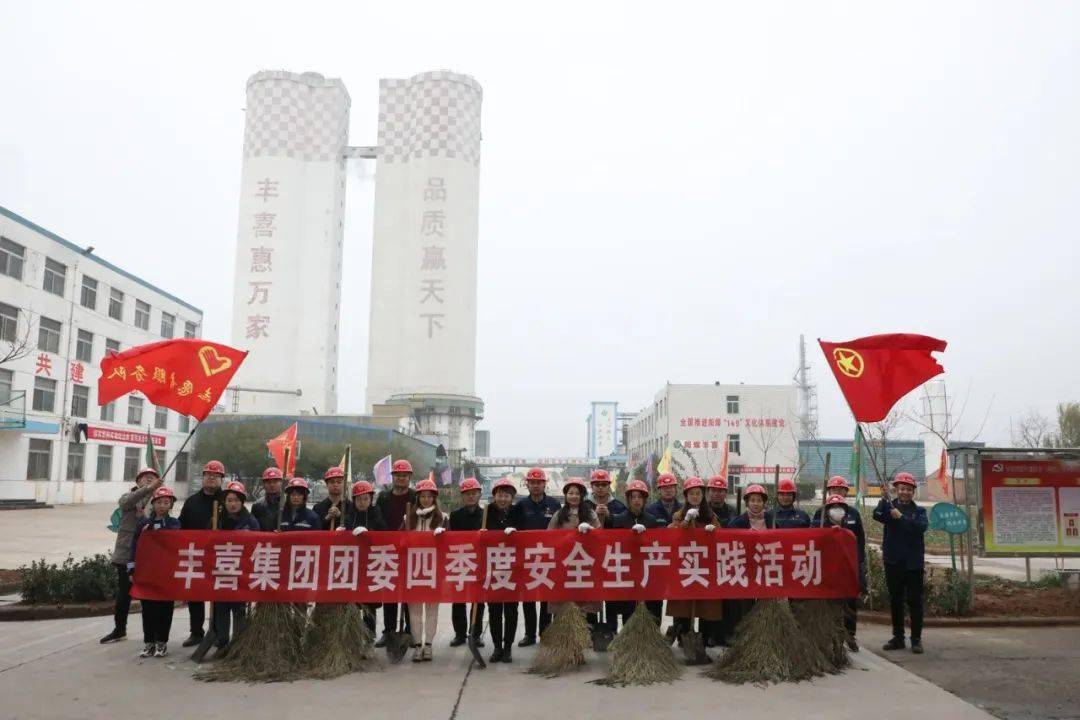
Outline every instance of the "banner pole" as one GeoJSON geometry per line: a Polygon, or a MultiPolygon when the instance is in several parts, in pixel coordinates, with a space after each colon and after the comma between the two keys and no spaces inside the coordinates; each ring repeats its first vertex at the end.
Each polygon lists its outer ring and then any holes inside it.
{"type": "Polygon", "coordinates": [[[182,453],[194,435],[201,423],[197,421],[195,425],[191,430],[180,447],[174,455],[173,458],[162,473],[162,481],[164,482],[165,477],[172,468],[180,454],[182,453]]]}

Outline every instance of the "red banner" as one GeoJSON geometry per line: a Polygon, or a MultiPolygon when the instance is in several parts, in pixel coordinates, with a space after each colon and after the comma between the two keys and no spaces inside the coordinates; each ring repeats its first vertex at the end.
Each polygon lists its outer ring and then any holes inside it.
{"type": "Polygon", "coordinates": [[[449,531],[439,535],[417,532],[371,532],[360,535],[316,531],[281,533],[193,531],[158,531],[143,534],[138,545],[132,596],[148,599],[307,602],[480,602],[749,598],[848,598],[859,594],[856,548],[853,533],[839,528],[759,531],[656,529],[637,534],[631,530],[557,531],[523,531],[508,535],[493,531],[449,531]]]}
{"type": "MultiPolygon", "coordinates": [[[[144,433],[93,426],[88,426],[86,433],[87,440],[128,443],[132,444],[143,445],[147,444],[147,433],[144,433]]],[[[164,447],[167,439],[162,435],[150,434],[150,441],[156,447],[164,447]]]]}
{"type": "Polygon", "coordinates": [[[172,339],[135,347],[120,353],[107,354],[101,361],[101,374],[98,385],[98,404],[102,405],[133,391],[141,392],[155,405],[169,408],[202,421],[211,411],[248,353],[233,348],[200,339],[172,339]]]}

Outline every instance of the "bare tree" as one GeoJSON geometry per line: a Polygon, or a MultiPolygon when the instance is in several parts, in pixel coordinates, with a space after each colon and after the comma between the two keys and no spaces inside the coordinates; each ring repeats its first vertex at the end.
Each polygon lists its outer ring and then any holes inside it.
{"type": "MultiPolygon", "coordinates": [[[[768,456],[770,451],[784,433],[786,428],[775,425],[768,425],[762,421],[755,425],[748,424],[744,425],[747,435],[762,454],[762,466],[768,467],[768,456]]],[[[763,410],[759,405],[757,414],[760,419],[764,414],[763,410]]]]}
{"type": "Polygon", "coordinates": [[[34,344],[31,340],[32,322],[32,312],[25,310],[19,310],[14,327],[5,329],[3,341],[0,345],[0,365],[16,361],[30,354],[34,349],[34,344]]]}
{"type": "Polygon", "coordinates": [[[1017,447],[1026,448],[1044,448],[1049,446],[1053,440],[1052,426],[1049,420],[1036,410],[1032,409],[1014,423],[1010,418],[1010,433],[1012,444],[1017,447]]]}
{"type": "MultiPolygon", "coordinates": [[[[885,483],[894,474],[910,466],[917,459],[913,453],[898,459],[894,456],[890,465],[889,442],[899,439],[909,418],[909,413],[902,407],[893,410],[882,421],[875,423],[861,423],[867,455],[879,481],[885,483]]],[[[918,473],[922,475],[922,467],[918,473]]]]}

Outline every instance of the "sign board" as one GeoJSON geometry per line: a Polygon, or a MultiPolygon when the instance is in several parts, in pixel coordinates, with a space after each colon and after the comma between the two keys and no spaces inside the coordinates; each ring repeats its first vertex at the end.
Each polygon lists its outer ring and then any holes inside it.
{"type": "MultiPolygon", "coordinates": [[[[115,443],[125,443],[137,445],[145,445],[147,441],[147,433],[113,429],[95,426],[87,426],[86,437],[88,441],[93,441],[115,443]]],[[[150,438],[154,447],[164,447],[166,443],[166,436],[152,434],[150,438]]]]}
{"type": "Polygon", "coordinates": [[[1080,555],[1080,461],[1055,459],[1004,459],[985,455],[980,458],[983,532],[983,546],[986,554],[1046,556],[1051,555],[1080,555]]]}
{"type": "Polygon", "coordinates": [[[955,504],[944,502],[939,502],[933,506],[930,513],[929,524],[931,529],[940,530],[953,535],[961,534],[967,531],[969,526],[969,520],[967,514],[955,504]]]}

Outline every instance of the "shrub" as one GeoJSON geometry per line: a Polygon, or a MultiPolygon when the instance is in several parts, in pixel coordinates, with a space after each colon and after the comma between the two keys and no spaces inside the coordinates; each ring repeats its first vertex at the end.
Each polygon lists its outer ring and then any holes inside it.
{"type": "Polygon", "coordinates": [[[925,595],[927,616],[961,616],[970,615],[972,611],[971,600],[971,584],[955,570],[951,568],[946,568],[927,566],[925,595]]]}
{"type": "Polygon", "coordinates": [[[60,564],[48,563],[43,559],[19,568],[22,602],[30,604],[105,601],[113,599],[117,589],[117,577],[109,557],[103,554],[76,561],[70,555],[60,564]]]}
{"type": "Polygon", "coordinates": [[[880,611],[889,608],[889,596],[885,580],[884,567],[880,550],[876,547],[868,546],[866,550],[867,554],[867,591],[863,605],[867,610],[880,611]]]}

